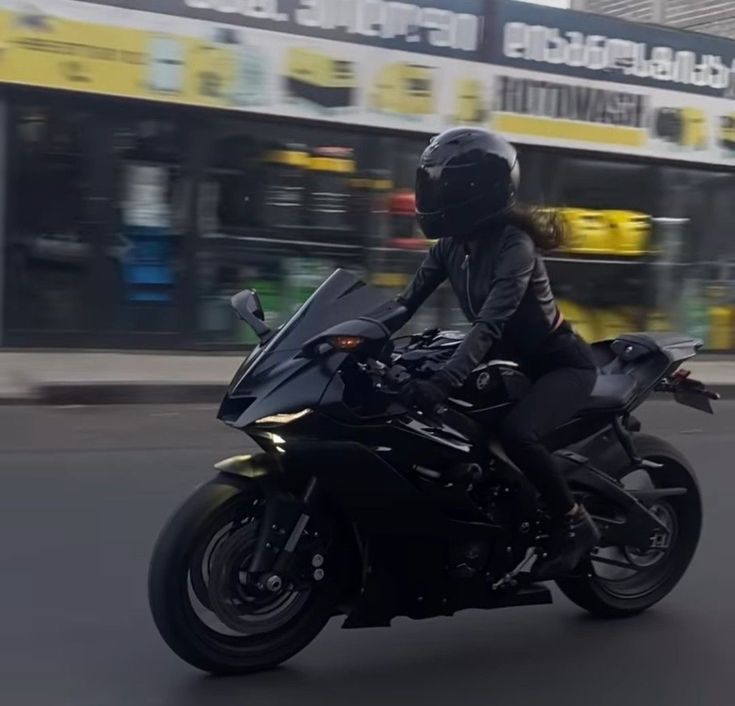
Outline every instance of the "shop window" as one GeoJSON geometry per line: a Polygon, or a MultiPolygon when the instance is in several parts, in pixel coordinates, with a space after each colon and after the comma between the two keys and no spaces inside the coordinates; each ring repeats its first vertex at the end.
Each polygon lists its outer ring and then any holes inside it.
{"type": "Polygon", "coordinates": [[[201,339],[212,344],[253,340],[252,332],[235,320],[228,303],[232,294],[247,285],[258,290],[271,323],[282,321],[296,309],[335,267],[346,266],[361,272],[366,269],[366,245],[371,233],[366,181],[372,178],[372,171],[362,168],[360,156],[361,137],[348,132],[309,126],[232,120],[215,123],[198,195],[198,251],[196,261],[198,300],[198,327],[201,339]]]}
{"type": "Polygon", "coordinates": [[[85,230],[85,200],[88,185],[84,149],[84,116],[76,111],[39,105],[22,105],[11,110],[9,118],[8,207],[6,242],[6,323],[9,330],[53,332],[77,332],[87,327],[87,288],[92,262],[92,250],[89,235],[85,230]]]}
{"type": "Polygon", "coordinates": [[[115,197],[118,231],[106,245],[107,262],[111,267],[117,302],[115,328],[131,332],[165,333],[180,330],[181,312],[180,306],[182,243],[190,212],[191,185],[184,175],[188,145],[186,132],[176,122],[154,119],[132,119],[113,124],[112,141],[115,197]]]}
{"type": "Polygon", "coordinates": [[[670,287],[678,304],[680,320],[687,331],[701,338],[709,350],[731,350],[735,348],[735,246],[732,239],[732,224],[735,219],[735,203],[732,196],[735,185],[735,175],[711,170],[689,168],[661,167],[662,200],[665,212],[686,223],[688,228],[678,249],[682,254],[678,277],[672,277],[670,287]]]}
{"type": "MultiPolygon", "coordinates": [[[[386,237],[371,254],[370,266],[372,282],[386,290],[386,298],[396,294],[408,284],[423,260],[431,243],[427,241],[418,225],[415,214],[415,180],[418,161],[429,141],[428,137],[401,137],[384,138],[387,144],[382,153],[385,159],[383,165],[390,184],[390,192],[386,201],[387,215],[386,237]]],[[[425,302],[408,326],[408,330],[419,330],[439,326],[464,327],[466,323],[446,283],[425,302]]]]}
{"type": "Polygon", "coordinates": [[[677,327],[676,312],[669,307],[659,308],[655,277],[663,272],[656,268],[657,253],[655,216],[657,183],[654,167],[649,164],[575,155],[558,151],[525,147],[521,151],[521,195],[531,203],[555,212],[565,226],[567,238],[563,249],[547,255],[547,264],[561,309],[566,317],[586,339],[594,341],[612,338],[627,330],[677,327]]]}
{"type": "Polygon", "coordinates": [[[521,149],[522,182],[521,195],[530,202],[556,209],[567,226],[568,241],[564,250],[548,257],[548,264],[563,312],[584,336],[592,340],[608,338],[626,329],[680,329],[702,338],[709,349],[732,349],[735,345],[735,253],[729,233],[735,214],[735,205],[731,196],[735,181],[734,175],[696,168],[679,168],[652,162],[630,162],[618,159],[582,157],[553,150],[521,149]]]}

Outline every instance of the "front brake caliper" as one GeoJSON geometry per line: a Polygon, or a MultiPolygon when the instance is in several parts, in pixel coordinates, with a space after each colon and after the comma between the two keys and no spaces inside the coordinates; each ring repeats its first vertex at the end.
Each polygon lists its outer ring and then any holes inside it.
{"type": "Polygon", "coordinates": [[[266,502],[260,524],[255,552],[248,570],[252,573],[261,573],[274,570],[276,563],[284,552],[288,554],[292,553],[309,519],[308,509],[301,499],[280,494],[270,496],[266,502]]]}

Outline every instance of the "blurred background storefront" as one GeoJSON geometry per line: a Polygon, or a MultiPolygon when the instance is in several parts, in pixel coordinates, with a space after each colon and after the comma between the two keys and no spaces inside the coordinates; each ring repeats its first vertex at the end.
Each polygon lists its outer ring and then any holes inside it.
{"type": "MultiPolygon", "coordinates": [[[[429,135],[452,123],[471,123],[501,129],[518,144],[523,172],[521,198],[542,207],[559,209],[572,235],[565,251],[549,254],[548,263],[565,313],[589,339],[604,338],[629,328],[684,329],[704,338],[710,350],[735,351],[735,106],[726,86],[667,81],[664,91],[655,75],[627,75],[625,56],[611,72],[573,61],[567,66],[543,58],[576,23],[591,35],[600,21],[599,34],[626,39],[629,23],[501,1],[443,3],[448,34],[439,42],[430,17],[415,43],[405,32],[373,44],[324,24],[319,31],[291,23],[275,32],[272,19],[218,13],[218,3],[160,2],[160,16],[140,11],[147,3],[48,0],[40,11],[18,2],[0,1],[1,150],[4,191],[2,343],[7,346],[174,348],[233,348],[252,341],[230,312],[228,298],[245,285],[259,290],[270,320],[284,320],[335,266],[351,267],[391,295],[407,282],[427,247],[413,219],[413,169],[429,135]]],[[[419,315],[415,328],[462,324],[443,289],[419,315]]],[[[672,51],[689,47],[701,59],[703,40],[682,33],[672,51]]],[[[735,42],[717,40],[724,64],[735,58],[735,42]]],[[[290,0],[280,10],[295,12],[300,3],[290,0]]]]}
{"type": "Polygon", "coordinates": [[[610,15],[633,21],[654,23],[716,35],[735,37],[735,4],[725,0],[570,0],[571,9],[610,15]]]}

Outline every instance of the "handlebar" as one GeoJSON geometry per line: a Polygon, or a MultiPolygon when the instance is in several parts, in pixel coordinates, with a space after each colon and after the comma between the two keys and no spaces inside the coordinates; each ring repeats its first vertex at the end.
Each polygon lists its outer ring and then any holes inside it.
{"type": "Polygon", "coordinates": [[[400,365],[394,365],[390,366],[380,361],[373,359],[367,359],[364,365],[374,381],[375,388],[386,394],[391,394],[395,395],[399,394],[401,388],[413,378],[406,368],[400,365]]]}
{"type": "MultiPolygon", "coordinates": [[[[474,439],[481,440],[485,436],[483,428],[464,414],[450,406],[440,403],[430,410],[408,407],[398,400],[398,404],[403,411],[416,413],[419,417],[425,415],[436,417],[439,421],[454,429],[468,439],[474,439]]],[[[377,379],[375,386],[381,393],[394,398],[399,398],[402,388],[413,378],[406,368],[399,364],[389,366],[379,361],[369,359],[366,363],[370,371],[377,379]]]]}

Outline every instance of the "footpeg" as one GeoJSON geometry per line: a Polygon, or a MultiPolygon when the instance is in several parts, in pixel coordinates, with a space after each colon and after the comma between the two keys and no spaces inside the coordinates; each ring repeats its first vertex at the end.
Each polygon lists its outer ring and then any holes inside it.
{"type": "Polygon", "coordinates": [[[501,578],[491,585],[493,591],[499,590],[508,587],[513,587],[517,584],[516,577],[527,568],[529,568],[529,573],[538,555],[536,547],[530,547],[527,551],[523,559],[511,572],[507,573],[501,578]]]}
{"type": "Polygon", "coordinates": [[[643,469],[655,470],[663,468],[663,464],[653,461],[646,459],[640,459],[639,466],[643,469]]]}

